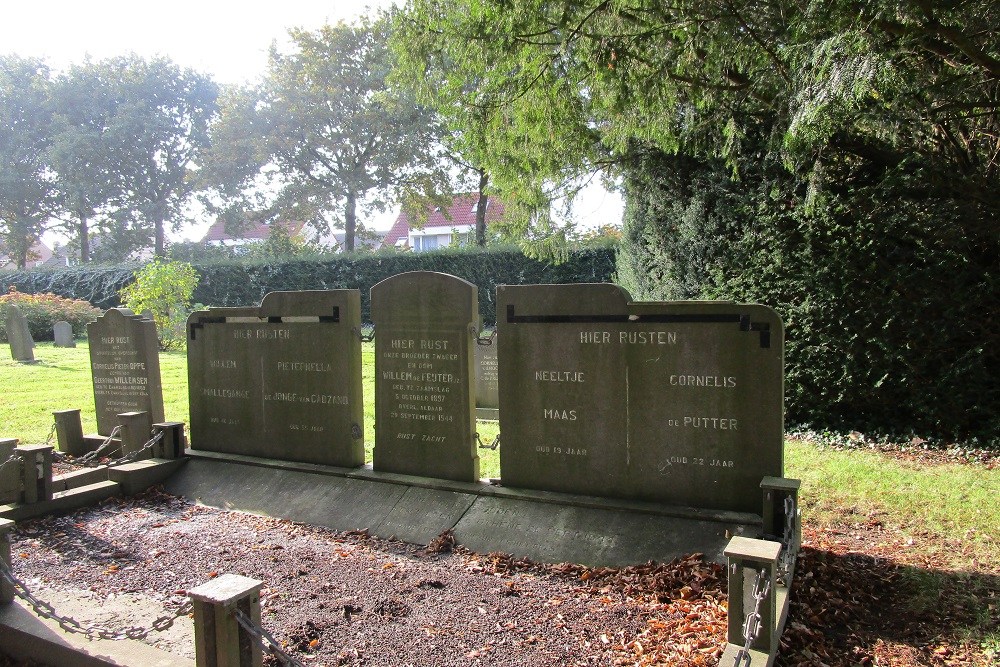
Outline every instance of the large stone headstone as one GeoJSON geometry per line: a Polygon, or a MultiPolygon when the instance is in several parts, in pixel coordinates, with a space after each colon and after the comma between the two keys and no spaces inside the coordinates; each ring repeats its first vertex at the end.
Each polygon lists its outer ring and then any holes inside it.
{"type": "Polygon", "coordinates": [[[54,347],[75,348],[76,344],[73,335],[72,325],[66,321],[58,321],[53,324],[54,343],[54,347]]]}
{"type": "Polygon", "coordinates": [[[155,324],[136,315],[126,308],[113,308],[87,326],[98,430],[99,434],[108,436],[118,423],[117,415],[126,412],[148,412],[153,423],[164,422],[164,412],[160,372],[158,342],[155,324]]]}
{"type": "Polygon", "coordinates": [[[477,290],[475,285],[450,275],[431,272],[410,272],[391,277],[371,288],[371,310],[376,329],[376,440],[373,465],[375,470],[463,481],[476,481],[479,477],[479,459],[475,442],[473,347],[478,329],[477,290]]]}
{"type": "Polygon", "coordinates": [[[489,344],[476,343],[475,350],[476,415],[480,420],[497,420],[499,409],[498,376],[497,347],[495,336],[489,340],[489,344]]]}
{"type": "Polygon", "coordinates": [[[16,305],[11,304],[6,307],[5,319],[6,331],[12,357],[16,362],[30,363],[35,361],[33,352],[34,344],[25,315],[16,305]]]}
{"type": "Polygon", "coordinates": [[[778,314],[765,306],[715,302],[634,303],[623,289],[609,284],[580,285],[502,286],[497,288],[500,399],[501,471],[503,485],[600,496],[646,500],[685,506],[759,513],[761,478],[783,474],[783,328],[778,314]]]}
{"type": "Polygon", "coordinates": [[[360,328],[360,293],[357,289],[268,293],[258,308],[214,308],[193,313],[188,320],[188,365],[192,448],[204,450],[347,467],[364,465],[363,415],[360,328]]]}

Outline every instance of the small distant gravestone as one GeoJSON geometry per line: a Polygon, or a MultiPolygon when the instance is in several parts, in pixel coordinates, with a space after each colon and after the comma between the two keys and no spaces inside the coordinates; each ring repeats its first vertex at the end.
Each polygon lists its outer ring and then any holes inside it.
{"type": "Polygon", "coordinates": [[[768,307],[728,302],[633,302],[625,290],[610,284],[503,286],[497,288],[501,449],[501,475],[505,486],[660,502],[681,506],[759,513],[762,477],[783,475],[783,333],[780,317],[768,307]]]}
{"type": "Polygon", "coordinates": [[[477,419],[486,420],[497,420],[499,411],[497,345],[495,336],[489,340],[490,344],[482,344],[477,341],[475,348],[476,413],[477,419]]]}
{"type": "Polygon", "coordinates": [[[16,361],[23,363],[31,363],[35,361],[33,349],[34,344],[25,315],[16,305],[9,305],[6,309],[5,319],[7,335],[12,357],[16,361]]]}
{"type": "Polygon", "coordinates": [[[98,430],[99,434],[108,436],[118,423],[117,414],[129,412],[148,412],[153,423],[164,422],[164,415],[157,334],[154,323],[139,316],[124,308],[114,308],[87,325],[98,430]]]}
{"type": "Polygon", "coordinates": [[[376,376],[375,380],[376,440],[372,464],[375,470],[463,481],[476,481],[479,477],[479,459],[475,442],[475,402],[473,358],[478,321],[476,286],[457,277],[435,272],[411,272],[389,277],[371,288],[371,314],[376,327],[376,376]]]}
{"type": "Polygon", "coordinates": [[[364,464],[363,407],[360,330],[360,293],[357,289],[272,292],[264,296],[259,308],[214,308],[193,313],[187,321],[188,365],[192,449],[354,468],[364,464]]]}
{"type": "Polygon", "coordinates": [[[54,347],[75,348],[76,344],[73,335],[72,325],[68,322],[64,321],[58,321],[53,324],[54,342],[54,347]]]}

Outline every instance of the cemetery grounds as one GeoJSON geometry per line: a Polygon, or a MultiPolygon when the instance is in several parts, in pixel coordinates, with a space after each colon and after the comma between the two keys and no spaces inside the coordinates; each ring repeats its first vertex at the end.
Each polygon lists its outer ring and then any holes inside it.
{"type": "MultiPolygon", "coordinates": [[[[649,564],[619,569],[531,563],[510,555],[466,553],[447,535],[423,546],[196,506],[154,490],[137,497],[19,525],[11,537],[15,573],[58,608],[61,601],[113,614],[139,615],[138,624],[180,604],[185,590],[221,573],[238,573],[264,580],[263,624],[298,660],[311,665],[715,665],[726,639],[725,571],[693,555],[667,564],[649,564]]],[[[903,443],[875,442],[855,433],[844,437],[801,432],[786,441],[785,475],[802,480],[803,541],[778,665],[1000,665],[1000,457],[997,452],[967,447],[927,447],[919,438],[903,443]]],[[[64,350],[40,343],[32,367],[13,363],[7,345],[0,345],[0,435],[31,444],[47,440],[53,409],[82,408],[85,432],[95,431],[87,344],[64,350]]],[[[187,421],[186,357],[180,352],[160,355],[166,418],[187,421]]],[[[365,437],[368,462],[374,437],[373,345],[364,347],[365,437]]],[[[193,646],[181,630],[148,640],[167,650],[193,654],[193,646]]],[[[480,449],[483,477],[499,477],[498,452],[480,449]]],[[[481,440],[491,443],[498,427],[479,423],[481,440]]]]}

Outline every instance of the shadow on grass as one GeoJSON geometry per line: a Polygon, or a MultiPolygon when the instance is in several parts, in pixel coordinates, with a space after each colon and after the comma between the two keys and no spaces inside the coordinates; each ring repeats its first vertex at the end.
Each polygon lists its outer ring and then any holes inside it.
{"type": "Polygon", "coordinates": [[[959,572],[902,565],[890,559],[854,552],[841,553],[805,547],[800,554],[793,590],[790,612],[777,665],[859,665],[877,664],[899,666],[936,664],[987,665],[1000,658],[1000,576],[978,572],[959,572]]]}

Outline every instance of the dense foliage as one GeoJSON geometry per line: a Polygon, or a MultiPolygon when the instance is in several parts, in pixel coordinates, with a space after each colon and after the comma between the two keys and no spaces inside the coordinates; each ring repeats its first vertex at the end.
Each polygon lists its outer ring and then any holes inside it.
{"type": "MultiPolygon", "coordinates": [[[[610,282],[614,271],[615,251],[611,245],[596,246],[568,253],[566,261],[558,264],[528,258],[514,248],[480,249],[464,248],[423,253],[327,254],[283,260],[233,260],[195,265],[201,280],[193,294],[193,300],[211,306],[254,306],[269,291],[316,289],[361,289],[362,317],[369,319],[369,290],[377,282],[402,272],[423,270],[450,273],[476,284],[479,289],[480,312],[486,324],[495,320],[495,287],[500,284],[610,282]]],[[[0,274],[0,283],[14,286],[25,292],[50,291],[68,295],[81,295],[104,308],[119,306],[118,292],[133,279],[133,274],[140,266],[26,271],[0,274]]]]}
{"type": "Polygon", "coordinates": [[[487,132],[496,161],[529,166],[536,182],[559,178],[566,169],[612,166],[626,181],[627,217],[619,265],[620,280],[639,298],[733,298],[776,306],[787,323],[788,416],[791,420],[863,428],[912,428],[937,435],[997,438],[1000,390],[988,369],[1000,367],[995,320],[1000,233],[1000,5],[984,0],[938,3],[915,0],[864,3],[733,0],[672,4],[634,2],[410,0],[407,44],[430,73],[443,69],[441,103],[465,102],[479,111],[478,120],[453,115],[454,123],[487,132]]]}
{"type": "Polygon", "coordinates": [[[33,341],[54,340],[53,325],[58,321],[65,321],[71,323],[74,336],[84,337],[86,324],[97,319],[103,312],[82,299],[64,298],[50,293],[30,294],[22,293],[11,287],[7,294],[0,295],[0,341],[7,342],[6,322],[3,316],[4,309],[9,305],[16,305],[25,316],[33,341]]]}
{"type": "Polygon", "coordinates": [[[186,342],[185,326],[187,318],[193,310],[192,297],[199,280],[199,275],[192,265],[184,262],[164,261],[157,259],[134,272],[134,281],[122,288],[119,293],[122,303],[134,313],[150,312],[156,325],[159,348],[165,350],[183,346],[186,342]]]}

